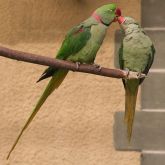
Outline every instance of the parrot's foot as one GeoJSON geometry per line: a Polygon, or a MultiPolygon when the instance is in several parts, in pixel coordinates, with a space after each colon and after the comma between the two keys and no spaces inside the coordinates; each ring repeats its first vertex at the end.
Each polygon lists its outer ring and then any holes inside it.
{"type": "Polygon", "coordinates": [[[76,69],[78,70],[81,63],[80,62],[76,62],[76,69]]]}
{"type": "Polygon", "coordinates": [[[93,63],[95,64],[92,65],[99,70],[100,72],[102,68],[99,64],[97,64],[93,63]]]}
{"type": "Polygon", "coordinates": [[[140,72],[139,72],[137,76],[138,76],[139,79],[144,78],[148,77],[147,76],[147,75],[140,72]]]}
{"type": "Polygon", "coordinates": [[[144,78],[147,76],[145,74],[137,72],[129,71],[127,71],[127,74],[126,79],[139,79],[144,78]]]}

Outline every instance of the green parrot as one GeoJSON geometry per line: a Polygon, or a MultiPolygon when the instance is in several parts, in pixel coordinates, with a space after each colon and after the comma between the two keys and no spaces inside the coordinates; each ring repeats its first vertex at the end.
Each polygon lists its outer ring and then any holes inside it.
{"type": "MultiPolygon", "coordinates": [[[[153,44],[151,40],[140,26],[133,18],[120,16],[119,18],[118,16],[118,21],[122,30],[124,33],[124,37],[121,46],[119,50],[119,64],[121,69],[126,70],[129,72],[130,71],[138,72],[139,74],[139,78],[142,73],[147,74],[152,64],[154,59],[155,49],[153,44]]],[[[127,132],[128,140],[130,141],[131,139],[133,123],[135,114],[136,102],[139,85],[143,82],[144,78],[140,79],[138,78],[136,79],[123,79],[123,82],[125,90],[125,114],[124,121],[126,122],[127,126],[127,132]]]]}
{"type": "MultiPolygon", "coordinates": [[[[117,17],[121,15],[121,11],[117,8],[115,4],[108,4],[103,6],[102,6],[94,11],[94,13],[87,19],[83,22],[78,25],[73,27],[66,35],[61,47],[57,54],[56,58],[58,59],[67,60],[74,62],[78,63],[77,64],[81,63],[94,64],[94,62],[97,52],[99,49],[105,37],[108,26],[113,22],[117,21],[117,17]]],[[[11,156],[10,155],[16,146],[19,140],[23,133],[35,116],[43,104],[51,93],[60,86],[66,76],[68,72],[68,70],[64,69],[55,69],[51,67],[50,67],[46,69],[37,82],[38,82],[49,77],[52,77],[42,95],[33,110],[32,113],[23,127],[21,131],[8,154],[7,159],[11,156]]]]}

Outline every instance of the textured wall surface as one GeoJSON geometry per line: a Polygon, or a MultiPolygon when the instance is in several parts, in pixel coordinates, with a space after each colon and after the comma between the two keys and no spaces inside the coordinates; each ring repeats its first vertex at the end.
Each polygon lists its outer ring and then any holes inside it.
{"type": "MultiPolygon", "coordinates": [[[[35,82],[46,67],[9,60],[10,59],[0,58],[0,108],[0,164],[11,165],[79,165],[139,165],[139,154],[134,152],[123,152],[115,151],[113,143],[112,129],[114,118],[114,112],[124,109],[124,92],[122,84],[120,80],[79,73],[74,73],[70,72],[66,79],[59,89],[52,94],[37,115],[35,119],[25,133],[8,161],[5,160],[6,155],[23,125],[30,114],[32,109],[40,95],[47,82],[47,80],[37,84],[35,82]]],[[[49,0],[45,1],[37,0],[19,0],[15,1],[9,0],[0,0],[0,43],[12,48],[53,57],[57,51],[64,36],[65,30],[85,19],[94,9],[103,4],[110,2],[116,2],[123,10],[123,14],[132,16],[139,20],[140,18],[140,0],[119,0],[113,1],[101,0],[49,0]]],[[[112,25],[95,62],[107,67],[114,67],[114,32],[118,25],[112,25]]]]}

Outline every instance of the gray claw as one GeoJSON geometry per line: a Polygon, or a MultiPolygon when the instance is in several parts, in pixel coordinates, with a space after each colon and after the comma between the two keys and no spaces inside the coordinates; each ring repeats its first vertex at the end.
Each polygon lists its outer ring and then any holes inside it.
{"type": "Polygon", "coordinates": [[[145,78],[147,76],[145,74],[137,72],[129,71],[127,71],[127,77],[126,75],[127,79],[138,79],[145,78]]]}
{"type": "Polygon", "coordinates": [[[94,62],[93,67],[94,65],[97,69],[98,67],[98,69],[100,72],[102,68],[99,64],[95,64],[94,62]]]}
{"type": "Polygon", "coordinates": [[[78,70],[81,63],[80,62],[76,62],[76,69],[78,70]]]}
{"type": "Polygon", "coordinates": [[[137,74],[138,79],[145,78],[146,76],[146,75],[140,72],[140,73],[137,74]]]}

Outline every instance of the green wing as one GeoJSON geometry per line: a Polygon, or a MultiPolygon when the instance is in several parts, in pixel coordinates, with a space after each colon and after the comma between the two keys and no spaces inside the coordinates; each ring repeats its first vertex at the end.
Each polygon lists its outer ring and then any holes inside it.
{"type": "MultiPolygon", "coordinates": [[[[151,48],[151,52],[149,58],[148,64],[145,69],[143,73],[148,74],[149,70],[150,69],[152,65],[154,60],[154,56],[156,51],[154,47],[154,45],[152,45],[151,48]]],[[[145,78],[142,78],[139,83],[140,85],[144,80],[145,78]]]]}
{"type": "Polygon", "coordinates": [[[56,57],[57,59],[61,59],[65,60],[66,59],[71,55],[75,54],[81,50],[86,44],[89,39],[90,39],[91,35],[91,26],[87,27],[86,27],[82,24],[83,25],[76,26],[71,29],[66,36],[58,53],[56,57]]]}
{"type": "MultiPolygon", "coordinates": [[[[118,56],[119,54],[119,63],[120,69],[124,69],[124,65],[123,56],[123,43],[122,43],[120,48],[119,49],[118,56]]],[[[123,78],[122,81],[125,89],[125,82],[123,78]]]]}
{"type": "MultiPolygon", "coordinates": [[[[91,26],[85,26],[84,24],[80,24],[80,25],[74,27],[69,31],[65,37],[65,38],[59,51],[56,57],[58,59],[65,60],[71,55],[73,55],[80,51],[87,43],[91,36],[91,29],[92,23],[91,26]]],[[[52,76],[52,75],[58,70],[51,67],[48,67],[43,73],[37,82],[38,82],[42,80],[52,76]]]]}
{"type": "Polygon", "coordinates": [[[151,53],[150,53],[148,65],[146,67],[144,71],[145,74],[147,74],[153,63],[154,59],[155,51],[156,53],[154,46],[152,44],[151,49],[151,53]]]}

